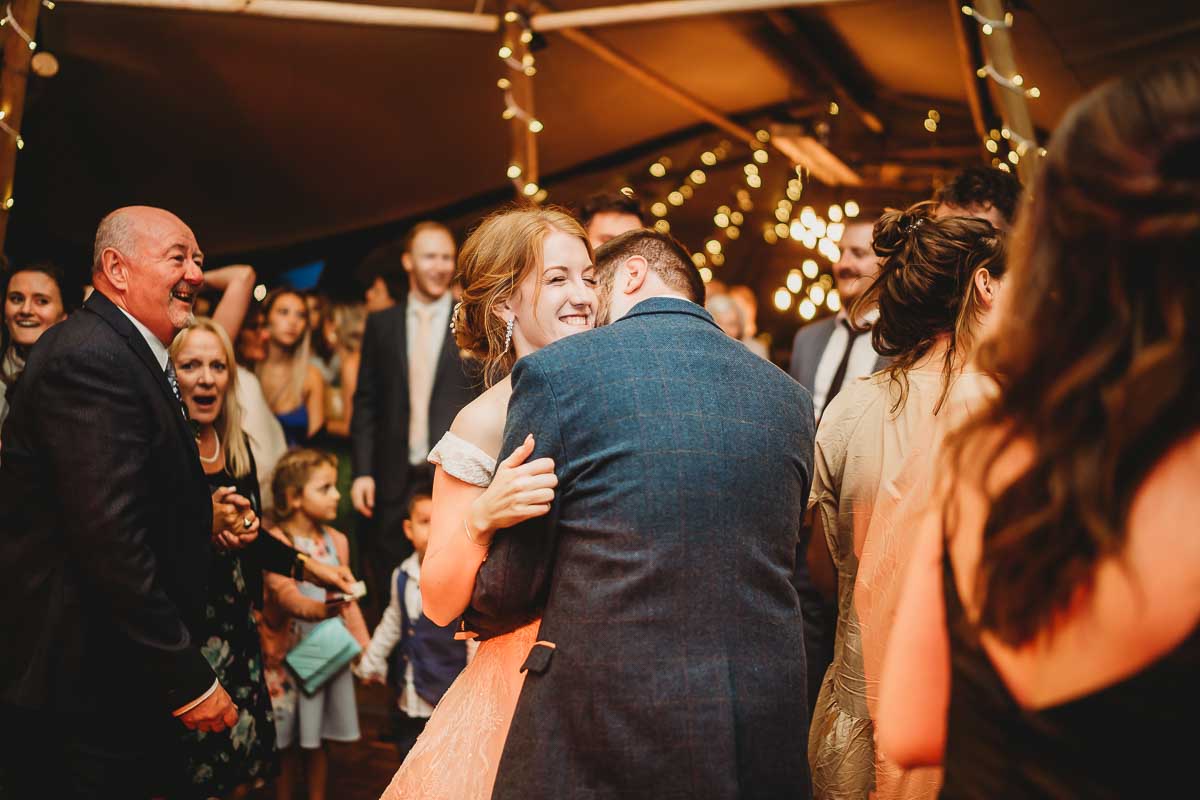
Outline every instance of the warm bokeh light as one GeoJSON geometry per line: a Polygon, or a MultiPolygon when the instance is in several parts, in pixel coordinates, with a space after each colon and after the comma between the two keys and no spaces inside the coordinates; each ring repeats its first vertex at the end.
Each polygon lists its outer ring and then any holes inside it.
{"type": "Polygon", "coordinates": [[[806,320],[810,320],[815,316],[817,309],[811,300],[805,299],[801,301],[798,308],[800,316],[806,320]]]}
{"type": "Polygon", "coordinates": [[[799,270],[791,270],[788,274],[786,280],[786,288],[791,292],[797,294],[803,289],[803,277],[799,270]]]}
{"type": "Polygon", "coordinates": [[[807,259],[803,261],[801,268],[804,276],[811,280],[813,280],[817,278],[819,271],[819,267],[817,263],[814,259],[807,259]]]}
{"type": "Polygon", "coordinates": [[[786,288],[779,288],[774,295],[774,306],[780,311],[786,311],[790,308],[792,301],[791,293],[786,288]]]}

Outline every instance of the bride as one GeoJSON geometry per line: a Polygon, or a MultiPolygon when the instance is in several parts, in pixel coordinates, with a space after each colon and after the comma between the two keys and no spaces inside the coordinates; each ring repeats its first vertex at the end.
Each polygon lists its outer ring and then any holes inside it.
{"type": "MultiPolygon", "coordinates": [[[[442,626],[459,617],[469,605],[476,575],[496,531],[549,512],[557,482],[552,459],[544,458],[525,463],[536,447],[532,436],[497,465],[511,391],[509,373],[516,360],[562,338],[594,327],[597,309],[596,283],[590,245],[580,224],[566,212],[552,208],[523,208],[499,212],[486,219],[462,245],[457,272],[463,290],[462,301],[452,317],[456,343],[483,364],[487,391],[460,412],[450,429],[428,456],[435,468],[431,538],[421,569],[423,613],[442,626]]],[[[419,799],[485,800],[491,796],[496,771],[524,677],[520,667],[536,637],[540,620],[532,619],[523,628],[482,642],[473,660],[450,687],[380,800],[419,799]]]]}

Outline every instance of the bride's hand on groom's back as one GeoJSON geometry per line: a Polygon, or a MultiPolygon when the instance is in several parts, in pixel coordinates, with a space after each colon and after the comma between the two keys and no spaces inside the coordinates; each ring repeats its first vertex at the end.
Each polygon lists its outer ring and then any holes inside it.
{"type": "Polygon", "coordinates": [[[542,458],[526,463],[536,444],[531,433],[518,448],[499,464],[491,485],[472,503],[470,525],[476,537],[490,537],[496,530],[511,527],[521,522],[548,513],[555,496],[554,490],[559,482],[554,472],[555,464],[552,458],[542,458]]]}

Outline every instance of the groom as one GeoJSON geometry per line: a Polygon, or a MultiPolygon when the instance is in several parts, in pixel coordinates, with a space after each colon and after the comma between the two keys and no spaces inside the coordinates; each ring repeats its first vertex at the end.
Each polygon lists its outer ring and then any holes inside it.
{"type": "Polygon", "coordinates": [[[487,635],[506,633],[545,610],[538,640],[524,664],[526,677],[498,771],[493,798],[803,798],[810,794],[806,749],[808,719],[801,611],[791,583],[797,535],[810,484],[813,443],[811,396],[787,375],[725,335],[700,306],[705,288],[686,251],[673,238],[645,229],[618,236],[597,251],[597,270],[613,324],[562,340],[516,363],[503,452],[511,452],[532,431],[539,456],[553,457],[560,482],[550,513],[497,535],[478,577],[468,624],[487,635]]]}

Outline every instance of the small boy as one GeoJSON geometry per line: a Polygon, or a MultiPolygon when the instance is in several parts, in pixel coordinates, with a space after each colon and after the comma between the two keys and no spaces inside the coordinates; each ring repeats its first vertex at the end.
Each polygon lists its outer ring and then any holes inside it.
{"type": "Polygon", "coordinates": [[[390,663],[393,669],[393,682],[397,685],[400,716],[396,739],[402,759],[416,741],[437,703],[467,662],[467,642],[454,639],[455,625],[439,627],[422,613],[422,600],[419,587],[420,565],[428,545],[432,507],[432,489],[428,483],[420,483],[409,494],[408,517],[403,523],[404,532],[416,551],[394,570],[391,577],[391,599],[356,671],[365,681],[385,683],[390,663]]]}

